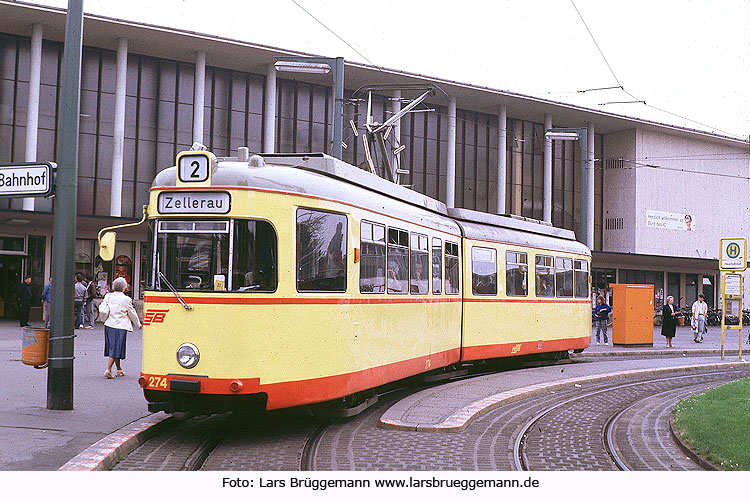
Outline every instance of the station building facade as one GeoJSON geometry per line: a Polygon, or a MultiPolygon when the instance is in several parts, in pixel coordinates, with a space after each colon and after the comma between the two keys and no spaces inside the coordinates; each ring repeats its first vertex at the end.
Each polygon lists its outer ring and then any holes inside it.
{"type": "MultiPolygon", "coordinates": [[[[750,234],[750,211],[745,194],[750,193],[750,153],[748,141],[598,111],[509,92],[356,63],[345,64],[344,161],[364,168],[368,165],[359,133],[364,126],[368,107],[359,88],[378,85],[431,86],[441,90],[425,102],[429,112],[407,114],[393,132],[405,148],[399,155],[405,185],[451,206],[539,219],[581,234],[581,204],[593,205],[593,217],[588,221],[594,294],[607,294],[610,283],[654,283],[656,307],[670,294],[680,305],[690,305],[701,292],[713,306],[719,298],[718,269],[719,238],[750,234]],[[545,140],[545,131],[551,127],[588,128],[589,150],[583,153],[576,142],[545,140]],[[582,176],[581,155],[593,176],[582,176]]],[[[103,292],[115,276],[126,276],[135,300],[143,297],[146,228],[120,232],[113,263],[97,259],[96,236],[101,227],[139,220],[155,173],[174,164],[175,155],[199,141],[218,156],[233,156],[241,145],[259,153],[332,151],[333,95],[330,76],[277,73],[274,63],[277,56],[302,55],[288,50],[86,14],[82,57],[76,269],[95,278],[103,292]]],[[[62,60],[65,19],[63,10],[0,0],[0,163],[56,160],[59,126],[62,60]]],[[[15,295],[22,275],[32,275],[35,305],[51,270],[53,199],[0,199],[0,318],[15,316],[15,295]]],[[[371,113],[381,123],[418,91],[376,92],[371,113]]]]}

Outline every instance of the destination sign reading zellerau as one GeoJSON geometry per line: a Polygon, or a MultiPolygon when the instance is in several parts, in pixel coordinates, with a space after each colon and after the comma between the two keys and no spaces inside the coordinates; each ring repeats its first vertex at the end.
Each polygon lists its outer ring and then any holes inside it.
{"type": "Polygon", "coordinates": [[[746,250],[747,246],[745,238],[720,238],[720,270],[727,271],[743,271],[746,269],[747,255],[746,250]]]}
{"type": "Polygon", "coordinates": [[[54,173],[55,164],[50,162],[41,162],[37,163],[11,164],[0,164],[0,197],[42,197],[51,195],[54,184],[54,173]]]}
{"type": "Polygon", "coordinates": [[[181,191],[177,192],[163,192],[159,194],[157,201],[157,209],[160,214],[198,214],[202,213],[221,214],[225,214],[229,213],[231,206],[231,198],[229,193],[225,192],[216,192],[181,191]]]}

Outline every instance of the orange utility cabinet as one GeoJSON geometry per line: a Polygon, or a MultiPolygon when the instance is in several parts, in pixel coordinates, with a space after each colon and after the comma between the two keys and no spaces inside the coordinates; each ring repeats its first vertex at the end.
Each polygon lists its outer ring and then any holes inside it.
{"type": "Polygon", "coordinates": [[[612,303],[613,312],[612,339],[613,345],[644,345],[653,346],[654,289],[654,285],[640,284],[611,284],[612,292],[612,303]]]}

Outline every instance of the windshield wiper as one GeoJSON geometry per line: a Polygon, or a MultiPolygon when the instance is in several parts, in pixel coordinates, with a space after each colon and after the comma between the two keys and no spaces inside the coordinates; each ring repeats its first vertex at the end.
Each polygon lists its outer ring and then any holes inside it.
{"type": "MultiPolygon", "coordinates": [[[[164,282],[182,305],[186,310],[192,310],[192,307],[188,304],[185,301],[179,294],[176,289],[168,280],[161,271],[158,271],[157,276],[159,280],[159,285],[161,285],[162,279],[164,282]]],[[[161,287],[158,288],[161,289],[161,287]]]]}

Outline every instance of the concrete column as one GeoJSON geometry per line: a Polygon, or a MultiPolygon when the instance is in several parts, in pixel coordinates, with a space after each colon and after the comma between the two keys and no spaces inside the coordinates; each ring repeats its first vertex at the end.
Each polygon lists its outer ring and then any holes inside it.
{"type": "Polygon", "coordinates": [[[446,204],[448,208],[455,208],[455,192],[456,170],[456,139],[457,135],[456,126],[457,107],[456,98],[451,97],[449,100],[449,107],[448,112],[449,116],[448,133],[447,167],[446,180],[446,204]]]}
{"type": "Polygon", "coordinates": [[[594,246],[594,166],[594,146],[595,132],[594,123],[588,123],[588,134],[587,147],[588,145],[587,159],[586,178],[582,181],[586,182],[587,189],[585,202],[587,215],[586,228],[586,245],[592,250],[594,246]]]}
{"type": "MultiPolygon", "coordinates": [[[[39,106],[40,94],[40,81],[42,46],[42,38],[43,28],[41,24],[35,23],[32,28],[30,72],[29,88],[27,106],[26,138],[25,151],[25,162],[35,162],[37,159],[37,149],[39,106]]],[[[23,198],[23,210],[29,211],[33,211],[35,206],[35,198],[23,198]]]]}
{"type": "MultiPolygon", "coordinates": [[[[543,220],[552,223],[552,140],[546,137],[544,139],[544,164],[543,187],[543,220]]],[[[545,114],[545,132],[552,128],[552,118],[551,114],[545,114]]]]}
{"type": "MultiPolygon", "coordinates": [[[[401,90],[392,91],[391,111],[395,116],[401,109],[401,102],[400,100],[402,96],[401,90]]],[[[392,144],[397,148],[401,143],[401,120],[399,119],[394,123],[392,132],[393,136],[392,144]]],[[[397,167],[398,155],[394,155],[391,150],[390,156],[391,154],[390,162],[392,167],[394,179],[399,179],[396,171],[397,167]]]]}
{"type": "Polygon", "coordinates": [[[206,55],[205,51],[199,51],[196,57],[194,91],[194,106],[193,129],[193,141],[204,144],[204,112],[205,90],[205,77],[206,55]]]}
{"type": "Polygon", "coordinates": [[[502,105],[499,107],[498,128],[498,152],[497,175],[498,182],[497,191],[497,195],[496,214],[506,214],[506,195],[507,173],[507,106],[502,105]]]}
{"type": "Polygon", "coordinates": [[[126,38],[118,38],[115,97],[114,130],[113,145],[112,176],[110,187],[111,195],[110,216],[115,217],[120,217],[122,208],[123,159],[124,155],[125,112],[126,102],[126,87],[128,42],[126,38]]]}
{"type": "Polygon", "coordinates": [[[265,89],[265,98],[263,122],[263,153],[275,153],[275,140],[277,104],[277,73],[274,63],[269,63],[267,70],[265,89]]]}
{"type": "Polygon", "coordinates": [[[511,214],[522,215],[522,166],[523,154],[522,145],[524,140],[523,133],[522,122],[518,120],[514,122],[514,137],[511,160],[512,162],[511,171],[512,169],[511,193],[512,197],[511,202],[511,214]]]}

